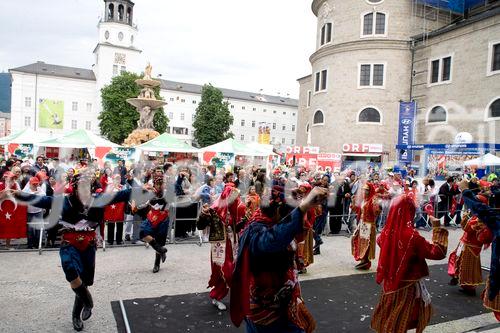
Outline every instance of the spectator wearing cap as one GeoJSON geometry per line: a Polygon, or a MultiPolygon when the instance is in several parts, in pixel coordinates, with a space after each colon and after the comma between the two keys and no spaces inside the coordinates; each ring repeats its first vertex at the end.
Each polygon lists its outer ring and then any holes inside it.
{"type": "MultiPolygon", "coordinates": [[[[27,237],[28,243],[28,248],[31,249],[36,248],[40,235],[41,223],[43,223],[43,209],[30,205],[28,205],[27,210],[28,233],[27,237]]],[[[28,187],[22,191],[31,194],[40,195],[44,196],[45,194],[40,185],[40,179],[35,176],[29,180],[28,187]]]]}
{"type": "Polygon", "coordinates": [[[47,166],[44,163],[44,157],[42,156],[38,156],[34,165],[33,168],[35,174],[43,170],[45,170],[45,171],[47,175],[49,174],[49,170],[47,166]]]}

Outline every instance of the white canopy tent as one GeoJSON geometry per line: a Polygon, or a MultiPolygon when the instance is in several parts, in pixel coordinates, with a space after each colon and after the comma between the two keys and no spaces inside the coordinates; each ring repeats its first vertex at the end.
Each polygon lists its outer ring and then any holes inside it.
{"type": "Polygon", "coordinates": [[[500,166],[500,157],[498,157],[490,153],[488,153],[478,158],[467,161],[463,164],[466,166],[474,166],[479,168],[483,168],[491,166],[500,166]]]}

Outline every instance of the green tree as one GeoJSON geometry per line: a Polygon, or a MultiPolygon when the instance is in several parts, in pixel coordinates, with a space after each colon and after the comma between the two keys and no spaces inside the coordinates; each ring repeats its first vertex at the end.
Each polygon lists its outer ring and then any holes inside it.
{"type": "MultiPolygon", "coordinates": [[[[137,97],[142,89],[134,82],[141,77],[135,73],[125,72],[118,76],[113,78],[111,83],[101,89],[102,107],[104,108],[99,116],[101,134],[109,140],[120,145],[133,130],[137,128],[137,122],[140,116],[136,108],[126,102],[126,99],[137,97]]],[[[168,119],[165,115],[162,107],[155,112],[153,123],[154,129],[161,134],[164,133],[168,124],[168,119]]],[[[156,99],[161,99],[159,86],[154,89],[156,99]]]]}
{"type": "Polygon", "coordinates": [[[223,96],[222,91],[209,84],[203,86],[201,101],[197,107],[193,126],[195,130],[194,135],[195,140],[200,147],[205,147],[233,137],[233,134],[229,131],[234,119],[229,110],[229,103],[223,101],[223,96]]]}

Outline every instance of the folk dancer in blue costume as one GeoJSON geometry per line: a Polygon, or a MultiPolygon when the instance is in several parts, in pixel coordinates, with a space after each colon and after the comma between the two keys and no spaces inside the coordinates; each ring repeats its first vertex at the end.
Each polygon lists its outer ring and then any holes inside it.
{"type": "Polygon", "coordinates": [[[277,194],[273,187],[271,199],[254,213],[250,223],[240,239],[237,262],[233,275],[230,298],[230,306],[231,318],[234,324],[239,327],[242,321],[246,321],[246,332],[251,333],[309,333],[314,331],[315,327],[314,319],[305,306],[298,281],[294,258],[297,247],[293,240],[306,232],[305,215],[309,209],[318,205],[328,196],[328,189],[316,187],[311,192],[300,204],[298,208],[292,209],[287,205],[283,194],[277,194]]]}
{"type": "Polygon", "coordinates": [[[167,192],[164,183],[163,175],[158,175],[153,180],[153,186],[151,190],[154,195],[152,198],[139,208],[147,212],[145,220],[141,223],[140,230],[140,238],[151,246],[155,251],[155,260],[153,269],[153,273],[157,273],[160,268],[160,262],[164,263],[166,259],[167,248],[165,247],[169,226],[169,205],[167,199],[167,192]]]}
{"type": "Polygon", "coordinates": [[[103,220],[104,209],[106,205],[128,201],[132,194],[132,190],[128,189],[108,194],[92,194],[90,172],[84,170],[76,176],[71,184],[67,195],[60,195],[52,197],[29,194],[18,191],[3,192],[0,197],[13,194],[18,201],[28,203],[33,206],[46,209],[51,209],[50,219],[62,226],[62,244],[60,250],[61,265],[67,280],[75,294],[72,318],[73,328],[77,331],[81,331],[84,325],[82,321],[88,320],[92,316],[93,300],[88,288],[93,285],[95,269],[96,239],[96,229],[103,220]]]}

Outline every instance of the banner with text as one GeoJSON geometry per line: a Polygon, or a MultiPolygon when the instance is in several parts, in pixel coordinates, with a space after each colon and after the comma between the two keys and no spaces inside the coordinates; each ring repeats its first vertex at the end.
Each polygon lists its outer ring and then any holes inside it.
{"type": "MultiPolygon", "coordinates": [[[[415,138],[415,127],[416,111],[417,105],[415,101],[410,102],[400,102],[399,114],[398,133],[398,145],[409,145],[414,144],[415,138]]],[[[413,158],[413,154],[412,150],[404,149],[400,149],[398,152],[398,160],[400,164],[412,163],[413,158]]]]}

